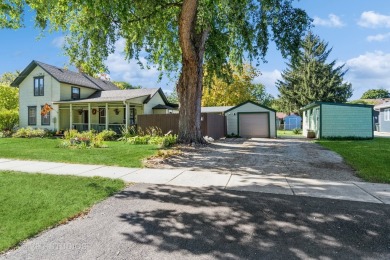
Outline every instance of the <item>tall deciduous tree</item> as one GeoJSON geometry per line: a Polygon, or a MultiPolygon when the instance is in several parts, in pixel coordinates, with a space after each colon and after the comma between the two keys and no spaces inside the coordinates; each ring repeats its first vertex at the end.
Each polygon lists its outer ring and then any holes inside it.
{"type": "Polygon", "coordinates": [[[245,64],[241,70],[233,69],[233,73],[232,78],[228,81],[222,78],[214,77],[208,86],[203,89],[202,106],[234,106],[249,100],[258,102],[268,106],[274,97],[265,92],[265,87],[261,84],[257,84],[252,82],[255,77],[258,76],[258,71],[253,67],[247,64],[245,64]]]}
{"type": "Polygon", "coordinates": [[[0,77],[0,85],[5,86],[10,86],[11,84],[16,78],[20,73],[19,71],[14,71],[16,72],[7,72],[3,73],[0,77]]]}
{"type": "Polygon", "coordinates": [[[125,52],[128,59],[135,58],[139,60],[141,51],[146,51],[148,60],[164,71],[180,71],[177,89],[180,101],[179,142],[187,143],[194,142],[204,142],[200,129],[200,109],[203,84],[203,62],[207,62],[214,73],[219,73],[219,69],[229,61],[238,66],[242,64],[245,56],[250,60],[264,58],[270,40],[274,40],[284,57],[293,53],[311,20],[303,10],[293,7],[292,0],[137,0],[95,0],[70,0],[64,1],[42,0],[9,0],[0,4],[0,27],[17,28],[21,26],[22,20],[21,14],[27,3],[36,13],[36,25],[45,29],[49,24],[52,29],[68,32],[67,43],[65,48],[72,64],[80,64],[85,72],[93,73],[105,71],[104,61],[114,50],[114,44],[120,38],[126,39],[125,52]]]}
{"type": "Polygon", "coordinates": [[[125,89],[139,89],[143,87],[139,86],[131,85],[130,83],[123,81],[113,81],[111,82],[119,88],[124,90],[125,89]]]}
{"type": "Polygon", "coordinates": [[[384,89],[370,89],[363,93],[363,94],[361,98],[364,99],[373,99],[386,98],[390,98],[390,92],[388,90],[384,89]]]}
{"type": "Polygon", "coordinates": [[[300,108],[314,101],[333,102],[346,102],[352,95],[352,87],[350,83],[345,83],[343,77],[347,71],[344,69],[344,65],[336,66],[336,61],[332,61],[327,64],[327,59],[332,49],[328,49],[328,43],[324,42],[317,36],[309,33],[302,42],[302,46],[299,52],[298,56],[294,57],[290,62],[287,69],[282,74],[282,80],[279,80],[276,85],[280,93],[280,97],[279,104],[284,112],[298,112],[300,108]]]}
{"type": "Polygon", "coordinates": [[[4,109],[5,110],[17,110],[19,107],[19,93],[18,88],[11,87],[7,86],[1,86],[0,84],[0,110],[4,109]]]}

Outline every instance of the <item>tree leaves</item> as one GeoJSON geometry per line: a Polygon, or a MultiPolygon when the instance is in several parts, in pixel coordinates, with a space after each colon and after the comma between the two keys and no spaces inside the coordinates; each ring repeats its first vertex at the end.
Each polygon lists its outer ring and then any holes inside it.
{"type": "Polygon", "coordinates": [[[371,99],[386,98],[390,98],[390,92],[388,90],[382,89],[370,89],[363,93],[363,94],[361,98],[364,99],[371,99]]]}

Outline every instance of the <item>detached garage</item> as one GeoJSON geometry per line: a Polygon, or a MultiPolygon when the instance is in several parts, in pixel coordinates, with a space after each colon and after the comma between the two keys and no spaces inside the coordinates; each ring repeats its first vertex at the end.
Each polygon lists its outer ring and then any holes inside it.
{"type": "Polygon", "coordinates": [[[261,105],[251,101],[247,101],[225,111],[226,120],[227,126],[227,134],[233,134],[248,138],[256,137],[269,138],[276,138],[276,111],[270,108],[261,105]]]}

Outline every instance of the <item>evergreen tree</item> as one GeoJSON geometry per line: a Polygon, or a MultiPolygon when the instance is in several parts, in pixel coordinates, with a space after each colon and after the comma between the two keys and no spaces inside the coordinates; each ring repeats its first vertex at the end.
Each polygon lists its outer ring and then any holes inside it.
{"type": "Polygon", "coordinates": [[[324,42],[316,35],[309,33],[302,42],[298,55],[288,63],[288,68],[282,74],[282,79],[276,83],[279,93],[281,109],[285,112],[298,112],[300,108],[314,101],[331,102],[346,102],[352,95],[352,84],[344,82],[343,77],[348,70],[344,70],[344,65],[336,66],[336,60],[327,63],[328,57],[332,49],[328,49],[328,43],[324,42]]]}

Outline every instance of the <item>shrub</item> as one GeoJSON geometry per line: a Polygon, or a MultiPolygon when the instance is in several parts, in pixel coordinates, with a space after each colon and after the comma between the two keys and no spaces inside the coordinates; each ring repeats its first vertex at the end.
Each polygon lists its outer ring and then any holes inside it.
{"type": "Polygon", "coordinates": [[[17,126],[19,119],[19,115],[17,110],[11,110],[1,109],[0,112],[0,131],[9,131],[13,130],[15,126],[17,126]]]}
{"type": "Polygon", "coordinates": [[[12,137],[19,138],[39,138],[48,137],[52,136],[53,133],[52,132],[45,129],[38,129],[40,128],[34,129],[30,127],[26,127],[28,128],[21,128],[16,131],[12,136],[12,137]]]}
{"type": "Polygon", "coordinates": [[[298,128],[296,128],[292,130],[295,135],[298,135],[302,133],[302,130],[298,128]]]}
{"type": "Polygon", "coordinates": [[[70,148],[98,148],[107,147],[104,143],[103,135],[101,135],[97,134],[94,130],[82,132],[80,134],[77,130],[73,129],[72,130],[66,131],[64,133],[64,140],[60,143],[59,147],[70,148]]]}
{"type": "Polygon", "coordinates": [[[141,136],[137,136],[131,137],[126,140],[128,143],[137,145],[148,144],[153,144],[158,145],[161,147],[169,147],[173,145],[177,142],[177,135],[173,135],[169,134],[170,135],[160,136],[153,136],[149,135],[141,136]]]}
{"type": "Polygon", "coordinates": [[[115,131],[111,130],[104,130],[97,135],[104,141],[113,141],[115,140],[117,135],[115,131]]]}
{"type": "Polygon", "coordinates": [[[128,138],[133,137],[137,135],[137,131],[136,126],[130,126],[126,128],[127,127],[122,126],[121,128],[121,132],[120,136],[122,136],[117,140],[121,140],[126,141],[128,138]]]}

